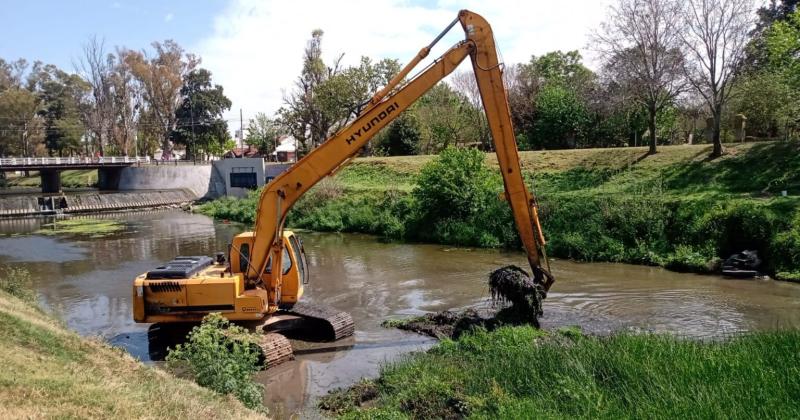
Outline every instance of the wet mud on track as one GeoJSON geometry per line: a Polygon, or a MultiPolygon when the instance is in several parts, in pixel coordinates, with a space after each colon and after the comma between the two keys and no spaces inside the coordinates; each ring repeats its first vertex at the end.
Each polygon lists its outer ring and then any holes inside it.
{"type": "MultiPolygon", "coordinates": [[[[523,253],[456,248],[438,245],[384,243],[372,236],[324,233],[301,233],[309,259],[311,278],[304,300],[309,303],[319,302],[351,313],[357,327],[354,337],[332,343],[315,343],[293,340],[297,359],[257,375],[266,386],[265,399],[274,417],[285,417],[298,412],[314,418],[316,398],[334,388],[352,385],[362,377],[376,377],[382,364],[430,347],[436,341],[418,334],[381,327],[382,321],[451,309],[489,309],[492,301],[486,278],[491,270],[510,264],[526,267],[523,253]]],[[[100,238],[74,237],[48,237],[32,235],[46,219],[0,220],[0,266],[11,264],[29,269],[42,304],[59,314],[71,328],[84,335],[101,336],[143,360],[151,360],[147,326],[135,324],[131,319],[130,282],[134,276],[178,255],[209,255],[226,248],[228,242],[244,226],[216,223],[207,217],[178,211],[114,214],[127,225],[124,231],[100,238]]],[[[670,272],[660,268],[600,263],[585,264],[556,260],[552,264],[557,281],[544,303],[544,313],[540,320],[543,329],[578,324],[587,332],[602,333],[623,329],[676,333],[682,336],[708,338],[749,330],[800,327],[800,284],[753,280],[735,280],[670,272]]]]}

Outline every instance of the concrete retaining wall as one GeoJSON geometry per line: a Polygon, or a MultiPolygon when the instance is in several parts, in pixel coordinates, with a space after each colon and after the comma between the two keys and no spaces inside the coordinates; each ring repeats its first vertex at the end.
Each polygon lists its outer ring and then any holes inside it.
{"type": "Polygon", "coordinates": [[[196,165],[187,165],[183,164],[175,166],[169,165],[157,166],[125,167],[120,175],[119,190],[154,190],[177,189],[187,189],[193,194],[195,199],[202,198],[215,198],[224,194],[224,191],[217,191],[217,187],[211,182],[212,165],[208,164],[196,165]]]}
{"type": "Polygon", "coordinates": [[[34,195],[16,196],[0,196],[0,216],[13,217],[41,215],[59,213],[87,213],[94,212],[152,208],[181,205],[192,202],[196,198],[194,192],[186,189],[172,190],[136,191],[109,193],[92,192],[45,196],[34,195]]]}

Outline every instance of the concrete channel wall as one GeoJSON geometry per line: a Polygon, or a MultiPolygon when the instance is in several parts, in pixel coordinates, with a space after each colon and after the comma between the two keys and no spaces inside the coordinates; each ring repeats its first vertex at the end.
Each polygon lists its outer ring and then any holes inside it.
{"type": "Polygon", "coordinates": [[[217,191],[217,186],[212,181],[212,165],[208,164],[188,165],[183,164],[179,165],[151,165],[138,167],[134,166],[123,168],[120,176],[118,190],[150,190],[183,189],[191,191],[195,199],[206,198],[214,198],[224,195],[225,191],[217,191]]]}
{"type": "Polygon", "coordinates": [[[152,208],[181,205],[201,199],[212,199],[224,196],[244,197],[252,189],[260,187],[288,168],[288,164],[267,164],[260,158],[236,158],[215,161],[211,164],[165,164],[114,168],[114,172],[105,174],[99,178],[100,191],[39,194],[0,195],[0,217],[19,217],[59,213],[94,212],[152,208]],[[249,182],[248,188],[231,185],[235,177],[240,183],[243,178],[249,182]]]}
{"type": "Polygon", "coordinates": [[[0,217],[18,217],[64,213],[65,214],[142,209],[177,206],[188,204],[195,200],[195,193],[186,189],[171,190],[133,191],[111,193],[89,192],[82,192],[65,195],[52,195],[43,197],[39,195],[7,196],[0,196],[0,217]]]}

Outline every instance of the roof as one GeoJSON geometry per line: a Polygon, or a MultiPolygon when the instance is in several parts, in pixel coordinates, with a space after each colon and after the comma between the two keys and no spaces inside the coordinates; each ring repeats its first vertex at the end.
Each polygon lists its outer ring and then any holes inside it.
{"type": "Polygon", "coordinates": [[[223,157],[229,158],[230,157],[240,158],[241,157],[259,157],[261,156],[257,147],[248,145],[246,148],[234,148],[225,153],[223,157]]]}
{"type": "Polygon", "coordinates": [[[279,144],[273,152],[273,154],[280,152],[296,152],[296,140],[291,136],[284,136],[279,139],[279,144]]]}

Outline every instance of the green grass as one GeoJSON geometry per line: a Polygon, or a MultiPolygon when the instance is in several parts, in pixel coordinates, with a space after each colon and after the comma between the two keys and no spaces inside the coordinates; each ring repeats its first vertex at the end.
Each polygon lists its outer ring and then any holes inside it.
{"type": "Polygon", "coordinates": [[[82,235],[97,238],[107,236],[121,231],[125,229],[125,225],[120,221],[111,219],[73,218],[67,218],[69,219],[57,220],[52,223],[43,225],[41,229],[37,230],[34,234],[47,235],[82,235]]]}
{"type": "Polygon", "coordinates": [[[232,397],[224,397],[184,379],[179,379],[161,370],[144,365],[120,349],[113,348],[97,340],[81,338],[73,332],[66,330],[59,322],[43,312],[32,301],[19,299],[0,290],[0,360],[4,361],[0,373],[0,418],[144,418],[161,419],[184,418],[262,418],[261,414],[248,410],[232,397]]]}
{"type": "MultiPolygon", "coordinates": [[[[588,261],[611,261],[664,266],[679,271],[710,272],[718,268],[720,259],[745,249],[756,249],[764,261],[764,271],[780,279],[800,281],[800,145],[796,142],[768,142],[727,145],[727,155],[709,161],[710,145],[660,147],[658,155],[646,155],[646,148],[587,149],[519,153],[524,174],[539,199],[543,228],[549,241],[549,256],[588,261]]],[[[397,240],[435,242],[465,246],[520,247],[507,206],[501,201],[494,202],[475,217],[465,221],[420,222],[420,210],[412,193],[422,168],[432,160],[431,156],[358,158],[333,178],[317,186],[299,201],[289,215],[289,226],[320,231],[342,231],[370,233],[397,240]]],[[[248,223],[254,222],[257,194],[243,200],[225,199],[203,205],[199,211],[215,217],[248,223]]],[[[496,156],[487,153],[485,163],[496,169],[496,156]]],[[[496,194],[502,192],[502,185],[495,184],[496,194]]]]}
{"type": "MultiPolygon", "coordinates": [[[[90,169],[88,170],[66,170],[61,172],[62,187],[67,188],[79,188],[96,187],[98,180],[97,170],[90,169]]],[[[30,176],[23,176],[8,178],[7,187],[41,187],[41,181],[38,172],[31,172],[30,176]]]]}
{"type": "Polygon", "coordinates": [[[490,333],[480,331],[456,341],[444,341],[426,353],[415,354],[383,368],[379,378],[370,384],[359,384],[358,388],[378,396],[365,404],[368,408],[357,408],[360,398],[351,391],[338,392],[323,400],[321,406],[335,409],[344,418],[525,418],[798,418],[800,414],[800,331],[754,333],[730,338],[722,341],[703,342],[662,335],[613,335],[609,337],[584,336],[574,331],[547,333],[528,327],[505,327],[490,333]]]}

